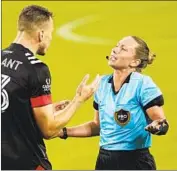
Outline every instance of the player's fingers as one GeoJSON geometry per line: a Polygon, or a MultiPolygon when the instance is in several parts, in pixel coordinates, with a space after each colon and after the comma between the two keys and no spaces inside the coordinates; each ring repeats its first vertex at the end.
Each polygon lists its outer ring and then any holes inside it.
{"type": "Polygon", "coordinates": [[[95,78],[90,85],[91,87],[95,87],[96,84],[97,86],[97,82],[98,84],[100,77],[98,73],[95,78]]]}
{"type": "Polygon", "coordinates": [[[98,88],[100,83],[101,77],[99,81],[97,84],[96,84],[93,91],[95,92],[98,88]]]}
{"type": "Polygon", "coordinates": [[[98,73],[96,77],[94,80],[90,85],[90,87],[91,87],[93,92],[95,92],[97,89],[101,80],[101,75],[100,77],[98,73]]]}
{"type": "Polygon", "coordinates": [[[80,84],[81,85],[85,85],[87,82],[90,76],[89,74],[86,74],[80,84]]]}
{"type": "Polygon", "coordinates": [[[87,76],[86,74],[80,83],[78,87],[83,87],[85,85],[89,78],[89,74],[87,74],[87,76]]]}
{"type": "Polygon", "coordinates": [[[94,92],[98,89],[101,79],[101,77],[99,77],[99,78],[96,84],[95,83],[94,92]]]}
{"type": "Polygon", "coordinates": [[[86,74],[80,83],[77,89],[77,93],[81,93],[83,86],[85,85],[89,78],[89,74],[87,74],[87,76],[86,74]]]}

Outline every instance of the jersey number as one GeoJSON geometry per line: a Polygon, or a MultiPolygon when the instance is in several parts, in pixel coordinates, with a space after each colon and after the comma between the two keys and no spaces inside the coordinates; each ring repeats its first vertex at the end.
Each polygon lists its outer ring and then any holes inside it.
{"type": "Polygon", "coordinates": [[[2,74],[1,77],[1,112],[4,112],[9,106],[9,99],[7,91],[6,92],[5,87],[10,81],[10,77],[6,75],[2,74]]]}

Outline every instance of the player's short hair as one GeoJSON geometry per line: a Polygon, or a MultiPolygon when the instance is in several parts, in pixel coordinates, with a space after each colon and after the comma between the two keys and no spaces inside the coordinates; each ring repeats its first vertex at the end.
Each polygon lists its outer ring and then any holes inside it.
{"type": "Polygon", "coordinates": [[[18,30],[21,31],[32,31],[36,28],[42,26],[45,22],[51,20],[49,19],[53,17],[52,11],[51,13],[48,9],[41,6],[35,5],[32,5],[25,7],[21,12],[19,16],[18,23],[18,30]]]}
{"type": "Polygon", "coordinates": [[[138,43],[138,47],[136,49],[136,58],[141,60],[141,62],[137,68],[135,69],[140,72],[141,72],[142,69],[147,67],[148,64],[152,64],[152,63],[156,56],[154,53],[151,53],[149,48],[146,42],[140,38],[136,36],[130,36],[138,43]]]}

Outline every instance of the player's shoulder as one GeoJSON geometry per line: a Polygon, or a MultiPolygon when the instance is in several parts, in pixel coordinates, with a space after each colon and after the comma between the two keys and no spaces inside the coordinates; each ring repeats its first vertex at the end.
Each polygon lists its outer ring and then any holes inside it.
{"type": "Polygon", "coordinates": [[[18,56],[14,50],[9,48],[8,46],[7,48],[1,49],[1,61],[7,58],[11,58],[13,55],[13,59],[17,58],[18,56]]]}
{"type": "Polygon", "coordinates": [[[47,65],[41,60],[34,55],[29,56],[27,58],[28,64],[32,67],[36,68],[37,66],[37,68],[40,67],[47,67],[47,65]]]}
{"type": "Polygon", "coordinates": [[[2,57],[7,56],[5,55],[9,55],[13,53],[13,51],[8,49],[9,48],[4,48],[6,49],[2,49],[1,52],[2,57]]]}
{"type": "Polygon", "coordinates": [[[11,43],[9,46],[1,50],[1,54],[3,58],[9,57],[7,58],[13,57],[13,60],[21,60],[25,61],[25,58],[23,58],[25,55],[25,49],[22,45],[14,43],[11,43]]]}
{"type": "Polygon", "coordinates": [[[28,62],[29,67],[30,65],[30,70],[31,70],[37,74],[35,75],[44,74],[47,72],[49,73],[50,72],[47,64],[45,63],[41,60],[35,56],[33,55],[34,56],[30,56],[27,58],[28,62]]]}

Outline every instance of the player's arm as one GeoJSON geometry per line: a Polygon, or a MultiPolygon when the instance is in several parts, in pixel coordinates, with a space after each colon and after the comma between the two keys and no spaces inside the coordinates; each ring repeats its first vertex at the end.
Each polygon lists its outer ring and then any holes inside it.
{"type": "MultiPolygon", "coordinates": [[[[66,128],[64,128],[60,131],[58,136],[61,138],[66,139],[68,137],[85,137],[98,136],[100,133],[100,128],[99,111],[99,100],[100,95],[99,95],[101,91],[101,80],[99,86],[99,87],[96,92],[95,91],[93,105],[95,113],[94,118],[93,120],[83,124],[77,126],[66,128]]],[[[100,80],[102,78],[101,76],[100,80]]]]}
{"type": "Polygon", "coordinates": [[[44,68],[42,71],[38,72],[38,81],[32,81],[34,82],[33,89],[32,93],[31,104],[33,108],[34,114],[35,119],[45,139],[50,139],[55,137],[59,135],[58,134],[59,130],[63,128],[70,120],[76,111],[80,106],[81,104],[91,97],[95,90],[99,82],[99,76],[97,76],[95,80],[90,84],[86,85],[87,80],[88,81],[89,77],[88,75],[84,77],[83,81],[80,84],[76,92],[76,94],[72,101],[62,110],[58,111],[54,110],[54,106],[51,100],[51,94],[49,89],[45,89],[45,88],[49,88],[51,86],[42,86],[47,82],[46,79],[50,76],[48,68],[44,68]]]}
{"type": "Polygon", "coordinates": [[[50,139],[56,137],[58,134],[59,130],[63,128],[70,120],[76,111],[80,106],[82,102],[78,98],[74,98],[71,102],[64,110],[60,110],[56,112],[54,112],[53,108],[53,104],[51,104],[41,107],[37,107],[33,108],[34,114],[34,116],[39,127],[45,139],[50,139]]]}
{"type": "Polygon", "coordinates": [[[64,100],[57,102],[53,103],[53,107],[55,113],[56,112],[60,110],[62,110],[72,101],[68,100],[64,100]]]}
{"type": "Polygon", "coordinates": [[[96,109],[95,111],[95,115],[93,121],[90,121],[88,122],[77,126],[65,128],[60,131],[59,133],[59,137],[65,139],[68,137],[85,137],[98,136],[100,132],[100,126],[99,117],[99,113],[96,109]]]}
{"type": "Polygon", "coordinates": [[[146,78],[148,79],[144,81],[144,84],[142,90],[143,90],[141,96],[142,104],[144,104],[143,107],[146,112],[146,113],[148,116],[152,121],[152,123],[146,126],[145,129],[153,134],[160,135],[165,135],[168,131],[169,125],[167,121],[162,107],[164,104],[164,99],[162,94],[160,91],[160,90],[153,82],[150,78],[146,78]]]}
{"type": "Polygon", "coordinates": [[[55,112],[53,109],[53,104],[51,104],[41,107],[37,107],[33,108],[36,121],[44,136],[44,138],[48,139],[53,138],[58,136],[58,134],[59,130],[63,128],[70,120],[76,111],[84,101],[91,97],[95,90],[98,83],[98,76],[90,85],[86,85],[87,79],[88,81],[88,76],[86,76],[83,81],[82,81],[74,98],[67,107],[60,111],[60,110],[55,112]]]}

